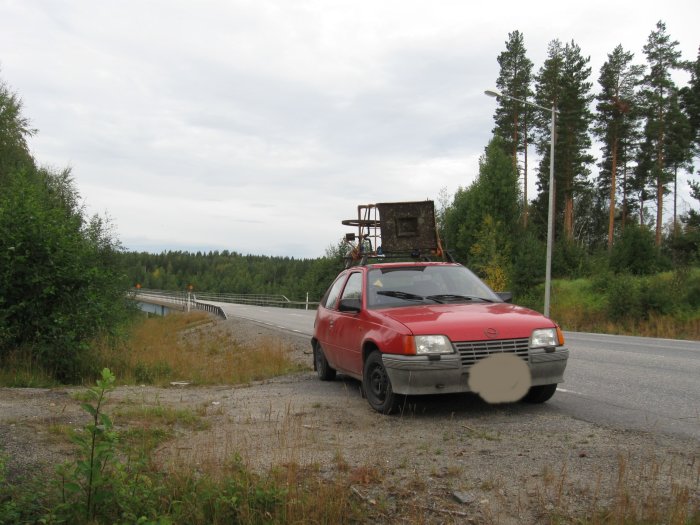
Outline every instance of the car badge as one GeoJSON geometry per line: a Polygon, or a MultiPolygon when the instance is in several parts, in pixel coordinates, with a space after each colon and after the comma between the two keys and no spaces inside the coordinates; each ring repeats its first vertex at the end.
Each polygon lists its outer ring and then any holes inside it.
{"type": "Polygon", "coordinates": [[[497,337],[498,335],[498,330],[494,328],[485,328],[484,333],[489,339],[493,339],[497,337]]]}

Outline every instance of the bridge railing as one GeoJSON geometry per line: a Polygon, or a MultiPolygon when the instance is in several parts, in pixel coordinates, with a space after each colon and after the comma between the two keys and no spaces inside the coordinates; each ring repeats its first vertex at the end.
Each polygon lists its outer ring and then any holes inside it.
{"type": "Polygon", "coordinates": [[[171,303],[179,305],[186,305],[188,300],[187,292],[168,291],[149,289],[139,289],[134,292],[134,298],[137,300],[151,299],[149,300],[159,300],[167,303],[171,303]]]}
{"type": "Polygon", "coordinates": [[[145,289],[141,289],[136,292],[136,298],[149,298],[153,300],[158,300],[165,301],[182,305],[186,307],[188,303],[192,304],[204,301],[254,305],[261,306],[272,306],[285,308],[310,309],[315,309],[319,302],[310,302],[308,298],[304,301],[293,301],[281,294],[241,294],[219,293],[195,292],[171,291],[145,289]]]}
{"type": "Polygon", "coordinates": [[[224,319],[228,318],[220,306],[197,301],[193,294],[185,292],[180,292],[144,289],[140,289],[133,292],[133,296],[134,300],[144,303],[156,304],[161,306],[165,305],[169,308],[186,311],[195,310],[203,310],[214,314],[224,319]]]}
{"type": "Polygon", "coordinates": [[[200,293],[195,293],[197,300],[217,302],[224,302],[262,306],[271,306],[288,308],[314,309],[318,304],[317,302],[303,301],[294,301],[283,295],[279,294],[240,294],[218,293],[200,293]]]}

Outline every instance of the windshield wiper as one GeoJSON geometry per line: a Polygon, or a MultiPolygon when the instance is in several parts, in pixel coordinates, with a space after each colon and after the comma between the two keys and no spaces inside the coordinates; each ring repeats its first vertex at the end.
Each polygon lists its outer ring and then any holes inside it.
{"type": "Polygon", "coordinates": [[[401,291],[390,290],[382,291],[376,291],[377,295],[382,295],[407,300],[416,300],[421,301],[425,299],[422,296],[410,293],[401,291]]]}
{"type": "Polygon", "coordinates": [[[476,296],[472,296],[453,294],[440,294],[438,295],[431,295],[426,297],[426,299],[429,299],[439,303],[451,302],[460,300],[469,301],[475,300],[487,302],[494,302],[493,300],[481,297],[476,296]]]}

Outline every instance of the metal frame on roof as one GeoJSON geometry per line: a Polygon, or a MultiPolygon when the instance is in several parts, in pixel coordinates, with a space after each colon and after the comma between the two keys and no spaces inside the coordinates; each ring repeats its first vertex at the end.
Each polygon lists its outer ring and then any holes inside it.
{"type": "Polygon", "coordinates": [[[357,227],[357,232],[347,233],[344,239],[349,249],[346,257],[348,266],[355,264],[367,264],[368,259],[407,259],[430,260],[438,259],[453,261],[451,255],[443,250],[436,226],[434,207],[433,201],[383,203],[358,205],[356,219],[342,220],[343,225],[357,227]]]}

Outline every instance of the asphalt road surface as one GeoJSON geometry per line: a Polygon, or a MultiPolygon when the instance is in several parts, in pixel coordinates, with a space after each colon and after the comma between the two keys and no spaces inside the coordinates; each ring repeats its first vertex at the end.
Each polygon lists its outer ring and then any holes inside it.
{"type": "Polygon", "coordinates": [[[564,383],[560,385],[559,391],[549,403],[553,406],[583,420],[654,432],[668,433],[700,438],[700,342],[581,333],[566,333],[566,340],[571,352],[564,383]]]}
{"type": "MultiPolygon", "coordinates": [[[[655,433],[667,433],[700,439],[700,342],[581,333],[565,333],[570,355],[564,383],[560,384],[557,394],[546,405],[552,409],[586,421],[655,433]]],[[[313,329],[314,311],[217,303],[228,315],[247,319],[304,337],[311,337],[313,329]]]]}

